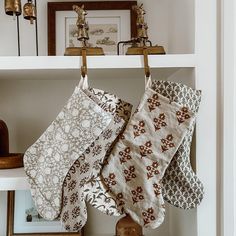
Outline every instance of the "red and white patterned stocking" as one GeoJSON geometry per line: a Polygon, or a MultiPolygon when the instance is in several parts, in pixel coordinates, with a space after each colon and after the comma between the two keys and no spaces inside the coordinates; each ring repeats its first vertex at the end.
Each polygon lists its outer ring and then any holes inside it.
{"type": "Polygon", "coordinates": [[[67,231],[76,232],[80,230],[85,224],[87,220],[87,211],[85,201],[86,196],[91,189],[87,187],[96,183],[99,174],[106,154],[113,144],[115,140],[129,120],[131,112],[132,106],[113,95],[97,89],[91,89],[88,91],[84,91],[87,95],[97,103],[105,111],[109,113],[113,118],[110,124],[92,144],[86,150],[83,154],[74,164],[69,171],[65,179],[63,187],[63,205],[61,215],[61,220],[64,227],[67,231]]]}
{"type": "Polygon", "coordinates": [[[121,137],[114,147],[108,160],[108,164],[102,169],[102,175],[104,183],[111,192],[115,195],[118,202],[123,205],[124,211],[130,215],[136,222],[145,227],[156,228],[163,222],[165,214],[164,202],[161,191],[161,180],[167,167],[182,141],[194,119],[195,114],[190,110],[180,104],[173,102],[152,90],[148,87],[145,92],[136,111],[132,117],[126,129],[121,137]]]}

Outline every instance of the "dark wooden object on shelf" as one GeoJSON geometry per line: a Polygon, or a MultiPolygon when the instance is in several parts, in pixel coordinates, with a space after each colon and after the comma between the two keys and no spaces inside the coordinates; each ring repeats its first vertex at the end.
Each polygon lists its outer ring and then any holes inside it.
{"type": "Polygon", "coordinates": [[[143,236],[142,229],[142,227],[140,225],[133,221],[133,219],[128,215],[126,215],[117,222],[116,227],[116,236],[143,236]]]}
{"type": "Polygon", "coordinates": [[[1,120],[0,121],[0,169],[6,169],[23,167],[23,154],[19,153],[9,153],[9,135],[7,126],[5,122],[1,120]]]}

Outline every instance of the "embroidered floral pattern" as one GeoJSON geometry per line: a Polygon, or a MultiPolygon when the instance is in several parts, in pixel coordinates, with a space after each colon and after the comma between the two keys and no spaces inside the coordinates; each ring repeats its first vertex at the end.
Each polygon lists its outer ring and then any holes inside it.
{"type": "Polygon", "coordinates": [[[159,170],[158,169],[159,165],[157,161],[156,161],[151,164],[153,165],[146,166],[146,170],[148,171],[147,174],[147,178],[149,179],[155,176],[156,175],[160,174],[159,170]]]}
{"type": "Polygon", "coordinates": [[[186,107],[182,107],[179,111],[176,112],[176,116],[179,123],[180,124],[184,122],[186,120],[190,118],[189,111],[190,110],[186,107]]]}
{"type": "Polygon", "coordinates": [[[114,173],[110,173],[108,177],[109,178],[104,178],[104,181],[106,185],[108,188],[108,189],[112,188],[110,187],[116,185],[115,176],[115,174],[114,173]]]}
{"type": "Polygon", "coordinates": [[[122,172],[124,172],[126,182],[127,182],[133,179],[134,178],[136,178],[135,169],[135,167],[134,166],[130,166],[127,171],[127,169],[126,169],[122,172]]]}
{"type": "Polygon", "coordinates": [[[85,173],[89,171],[90,165],[88,162],[85,163],[80,166],[80,174],[81,174],[85,173]]]}
{"type": "Polygon", "coordinates": [[[131,190],[133,203],[134,204],[140,201],[144,200],[144,196],[143,195],[142,196],[143,190],[141,186],[139,186],[135,189],[131,190]]]}
{"type": "Polygon", "coordinates": [[[159,107],[161,105],[159,99],[158,94],[153,94],[153,95],[152,97],[147,99],[148,105],[149,103],[148,107],[150,112],[156,109],[156,107],[159,107]]]}
{"type": "Polygon", "coordinates": [[[112,131],[113,130],[110,129],[106,130],[103,134],[104,141],[106,139],[109,139],[112,135],[112,131]]]}
{"type": "Polygon", "coordinates": [[[146,132],[144,126],[145,128],[145,122],[142,120],[143,121],[139,121],[138,125],[133,125],[134,133],[133,131],[134,137],[135,138],[139,136],[142,134],[144,134],[146,132]]]}
{"type": "Polygon", "coordinates": [[[72,217],[75,218],[79,216],[80,212],[80,208],[81,207],[77,206],[72,210],[72,217]]]}
{"type": "Polygon", "coordinates": [[[141,158],[143,157],[147,157],[146,156],[151,154],[153,153],[152,148],[151,150],[152,145],[151,141],[147,141],[144,145],[141,145],[139,146],[141,158]]]}
{"type": "Polygon", "coordinates": [[[118,202],[119,206],[123,207],[125,204],[125,202],[124,197],[122,192],[121,192],[116,195],[116,199],[118,202]]]}
{"type": "Polygon", "coordinates": [[[161,185],[160,185],[156,183],[153,184],[154,192],[155,196],[158,197],[161,193],[161,185]]]}
{"type": "Polygon", "coordinates": [[[121,164],[127,162],[127,161],[132,159],[131,154],[130,156],[131,151],[130,147],[126,147],[124,150],[119,152],[120,160],[120,162],[121,164]]]}
{"type": "Polygon", "coordinates": [[[72,193],[72,195],[70,197],[70,204],[76,204],[74,203],[78,200],[79,196],[77,192],[76,193],[72,193]]]}
{"type": "Polygon", "coordinates": [[[142,213],[144,224],[145,225],[149,224],[150,222],[155,220],[156,219],[154,215],[154,211],[153,208],[148,208],[147,210],[142,212],[142,213]]]}
{"type": "Polygon", "coordinates": [[[102,149],[101,145],[96,145],[92,150],[93,156],[99,155],[100,154],[102,149]]]}
{"type": "Polygon", "coordinates": [[[165,121],[165,117],[166,118],[164,113],[161,113],[158,118],[156,117],[152,120],[154,121],[154,125],[155,131],[157,131],[161,129],[162,127],[166,127],[167,125],[165,121]]]}
{"type": "Polygon", "coordinates": [[[112,150],[111,154],[108,159],[108,164],[104,166],[101,173],[105,179],[111,172],[116,175],[116,185],[109,185],[109,193],[114,194],[118,204],[117,195],[121,193],[124,200],[125,198],[124,212],[126,212],[142,226],[154,228],[158,227],[164,221],[165,210],[163,207],[164,201],[161,195],[161,189],[159,184],[169,163],[177,150],[176,146],[179,146],[188,129],[192,121],[192,118],[186,120],[179,126],[176,117],[177,111],[181,108],[181,104],[173,102],[159,94],[158,95],[150,89],[146,88],[145,93],[135,114],[133,115],[122,136],[112,150]],[[140,120],[145,122],[145,131],[142,135],[139,128],[140,120]],[[135,173],[136,177],[131,179],[130,174],[135,173]],[[162,147],[170,151],[162,151],[162,147]],[[125,157],[122,161],[121,157],[125,157]],[[135,171],[131,171],[130,167],[135,171]],[[129,155],[129,160],[126,159],[129,155]]]}
{"type": "Polygon", "coordinates": [[[174,138],[172,134],[168,134],[170,135],[167,135],[165,139],[163,139],[165,138],[161,139],[162,144],[161,146],[162,152],[164,152],[170,149],[170,148],[174,148],[175,146],[174,142],[172,142],[174,138]]]}

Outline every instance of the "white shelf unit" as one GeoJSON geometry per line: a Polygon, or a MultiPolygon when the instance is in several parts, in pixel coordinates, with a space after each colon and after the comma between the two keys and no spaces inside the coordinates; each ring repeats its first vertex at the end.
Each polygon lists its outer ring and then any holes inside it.
{"type": "MultiPolygon", "coordinates": [[[[216,112],[217,108],[216,97],[217,84],[216,77],[216,1],[190,0],[170,0],[166,1],[156,0],[143,0],[144,6],[147,12],[146,16],[149,27],[149,34],[152,41],[164,46],[168,54],[148,57],[153,79],[166,79],[183,83],[201,90],[203,95],[200,110],[198,115],[192,157],[197,174],[204,184],[205,190],[205,196],[203,201],[197,209],[185,211],[167,205],[167,213],[165,221],[162,226],[155,230],[145,230],[145,236],[216,236],[219,231],[220,207],[217,207],[217,166],[218,160],[216,142],[216,112]]],[[[57,114],[60,109],[70,95],[80,76],[79,70],[81,62],[79,57],[31,57],[12,57],[16,51],[13,46],[11,50],[1,47],[0,55],[7,55],[0,58],[0,118],[7,122],[10,134],[10,147],[12,152],[23,152],[35,141],[57,114]]],[[[122,98],[136,105],[144,89],[144,80],[143,61],[141,56],[102,56],[102,57],[88,57],[89,78],[92,86],[113,92],[122,98]]],[[[114,234],[114,229],[117,218],[106,216],[93,209],[89,208],[89,217],[85,236],[114,234]]],[[[0,170],[0,189],[4,190],[21,189],[29,189],[22,169],[0,170]]],[[[39,32],[46,37],[46,0],[42,0],[38,7],[39,25],[39,32]]],[[[34,45],[28,43],[28,33],[22,35],[22,50],[25,55],[34,55],[34,45]]],[[[40,43],[40,55],[46,55],[46,40],[40,43]]],[[[6,28],[5,24],[2,28],[3,35],[0,40],[4,40],[6,34],[9,29],[10,22],[6,28]]],[[[28,26],[22,22],[22,31],[30,33],[28,26]]],[[[0,221],[0,236],[4,236],[4,227],[0,221]]],[[[14,35],[5,40],[13,44],[14,35]]],[[[3,19],[0,8],[0,21],[7,21],[8,17],[3,19]]],[[[2,210],[0,217],[5,217],[2,210]]],[[[0,201],[0,209],[4,203],[0,201]]]]}

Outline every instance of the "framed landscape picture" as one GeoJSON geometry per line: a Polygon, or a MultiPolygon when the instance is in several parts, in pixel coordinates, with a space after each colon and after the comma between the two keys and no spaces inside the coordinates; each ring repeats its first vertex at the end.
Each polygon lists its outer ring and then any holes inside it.
{"type": "Polygon", "coordinates": [[[42,218],[38,213],[36,209],[32,198],[29,190],[27,191],[8,191],[8,217],[7,226],[8,236],[21,236],[25,235],[29,236],[32,235],[36,236],[48,235],[56,235],[67,236],[72,235],[79,236],[83,236],[83,232],[74,233],[70,233],[65,231],[62,227],[59,220],[49,221],[42,218]]]}
{"type": "Polygon", "coordinates": [[[117,53],[117,43],[120,41],[128,40],[136,35],[136,17],[135,13],[132,9],[132,6],[137,5],[137,1],[111,1],[107,2],[48,2],[48,55],[64,55],[65,49],[67,47],[77,47],[81,46],[79,41],[77,39],[77,25],[76,27],[77,14],[72,10],[72,6],[75,5],[82,6],[84,3],[84,7],[87,12],[86,20],[89,25],[89,46],[94,47],[102,47],[105,54],[112,55],[117,53]]]}

